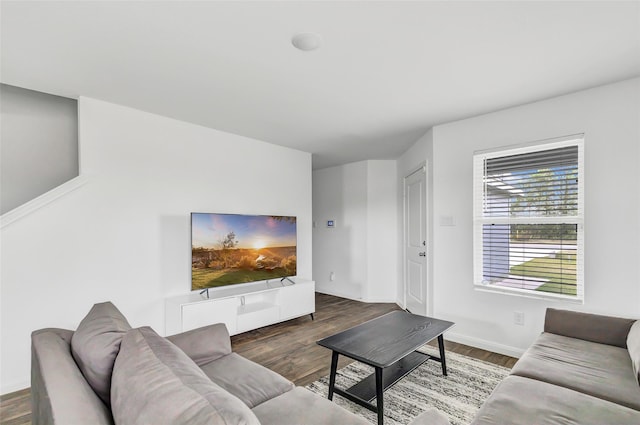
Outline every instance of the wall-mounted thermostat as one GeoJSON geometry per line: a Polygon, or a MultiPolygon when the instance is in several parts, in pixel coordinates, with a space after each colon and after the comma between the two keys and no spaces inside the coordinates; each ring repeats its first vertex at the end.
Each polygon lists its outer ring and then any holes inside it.
{"type": "Polygon", "coordinates": [[[334,228],[336,224],[336,221],[332,219],[331,220],[327,220],[326,224],[327,228],[334,228]]]}

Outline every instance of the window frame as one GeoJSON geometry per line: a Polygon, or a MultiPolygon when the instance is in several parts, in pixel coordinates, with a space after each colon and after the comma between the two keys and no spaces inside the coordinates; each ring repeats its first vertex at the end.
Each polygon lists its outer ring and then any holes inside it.
{"type": "Polygon", "coordinates": [[[473,246],[474,290],[502,293],[529,298],[558,300],[579,303],[584,303],[585,286],[584,281],[584,133],[563,137],[483,151],[474,152],[473,157],[473,246]],[[484,224],[574,224],[577,228],[576,253],[576,295],[570,295],[495,285],[484,281],[483,262],[484,249],[483,228],[484,224]],[[495,158],[549,150],[576,145],[578,149],[578,198],[577,211],[575,215],[521,217],[506,216],[502,217],[485,217],[484,213],[485,175],[485,160],[495,158]]]}

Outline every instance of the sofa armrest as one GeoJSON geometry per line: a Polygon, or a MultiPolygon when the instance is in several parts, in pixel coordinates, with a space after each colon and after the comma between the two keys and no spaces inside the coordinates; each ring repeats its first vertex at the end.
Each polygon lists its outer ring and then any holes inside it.
{"type": "Polygon", "coordinates": [[[220,323],[199,328],[167,337],[167,339],[181,349],[199,366],[201,366],[226,355],[232,353],[230,337],[225,324],[220,323]]]}
{"type": "Polygon", "coordinates": [[[113,425],[111,412],[89,385],[72,357],[70,343],[73,331],[61,329],[49,328],[33,331],[31,337],[31,418],[33,425],[84,424],[107,425],[113,425]]]}
{"type": "Polygon", "coordinates": [[[607,316],[548,308],[546,312],[544,330],[546,332],[569,337],[580,339],[587,341],[626,348],[626,340],[631,327],[636,319],[630,319],[607,316]]]}
{"type": "Polygon", "coordinates": [[[418,416],[414,420],[410,422],[410,425],[451,425],[447,417],[434,408],[430,408],[418,416]]]}

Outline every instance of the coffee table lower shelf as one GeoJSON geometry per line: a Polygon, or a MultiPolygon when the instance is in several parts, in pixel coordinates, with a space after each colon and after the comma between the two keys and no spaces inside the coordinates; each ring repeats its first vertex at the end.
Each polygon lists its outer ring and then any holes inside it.
{"type": "MultiPolygon", "coordinates": [[[[412,353],[388,367],[383,369],[382,391],[385,391],[432,357],[426,354],[416,351],[412,353]]],[[[376,397],[376,373],[374,372],[366,378],[349,388],[345,390],[334,388],[334,393],[338,394],[375,412],[377,411],[377,407],[371,403],[376,397]]]]}

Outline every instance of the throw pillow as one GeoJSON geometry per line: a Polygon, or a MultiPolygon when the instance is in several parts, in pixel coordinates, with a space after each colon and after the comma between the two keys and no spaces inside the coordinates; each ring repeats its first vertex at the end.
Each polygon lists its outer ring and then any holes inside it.
{"type": "Polygon", "coordinates": [[[85,378],[91,387],[108,407],[110,404],[110,389],[112,372],[115,360],[119,350],[121,341],[124,335],[131,327],[120,311],[110,302],[105,302],[94,305],[87,315],[80,323],[71,340],[71,349],[73,357],[85,378]]]}
{"type": "Polygon", "coordinates": [[[150,327],[142,327],[128,332],[123,339],[120,351],[115,362],[112,379],[111,396],[112,413],[116,425],[177,425],[181,424],[198,425],[259,425],[259,421],[250,409],[236,397],[212,382],[196,364],[183,351],[166,339],[159,336],[150,327]]]}
{"type": "Polygon", "coordinates": [[[633,370],[635,374],[635,377],[640,385],[640,319],[633,324],[627,337],[627,347],[631,358],[633,370]]]}

